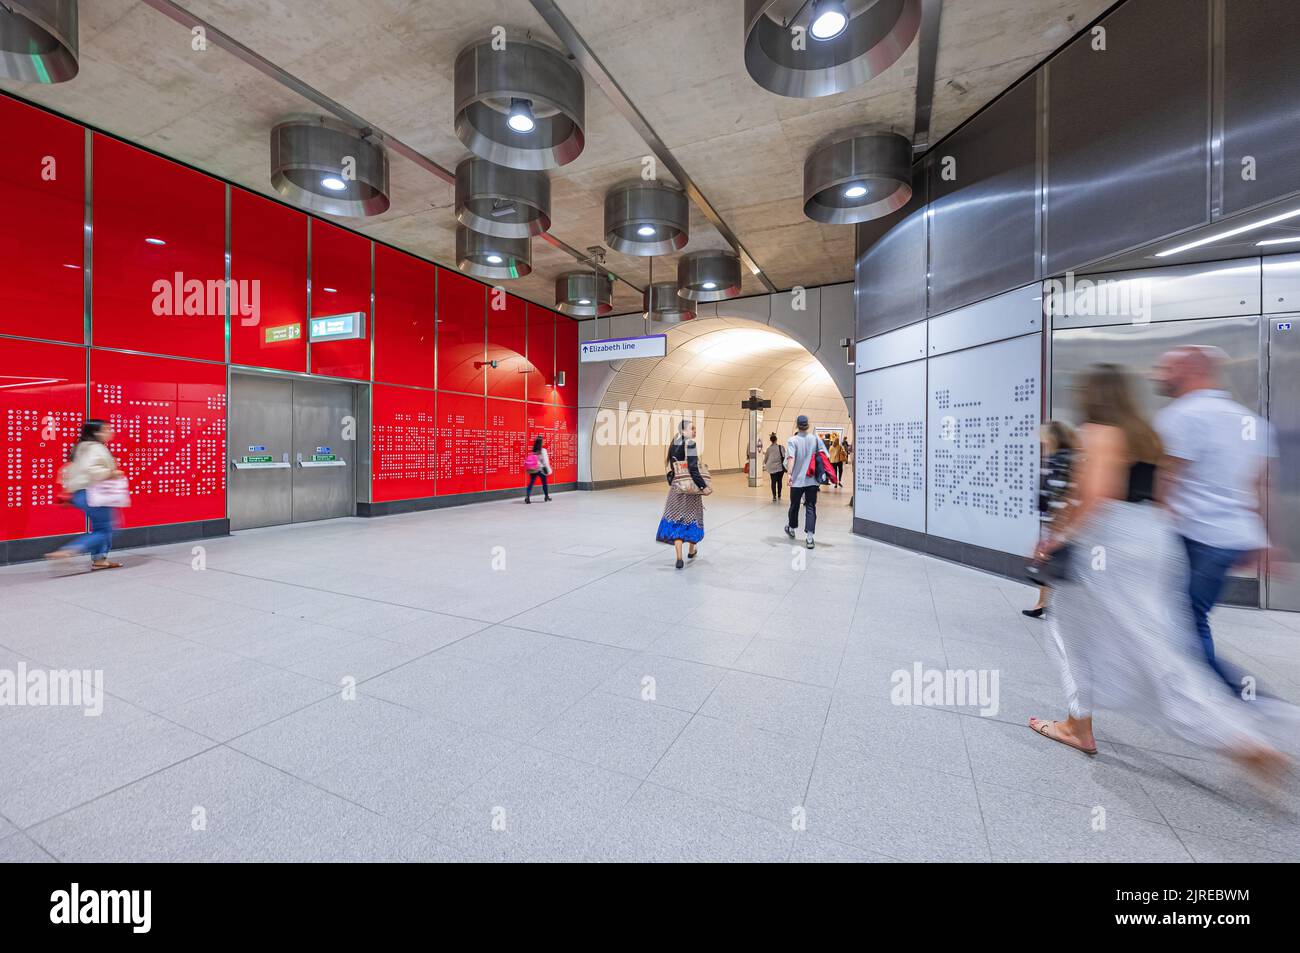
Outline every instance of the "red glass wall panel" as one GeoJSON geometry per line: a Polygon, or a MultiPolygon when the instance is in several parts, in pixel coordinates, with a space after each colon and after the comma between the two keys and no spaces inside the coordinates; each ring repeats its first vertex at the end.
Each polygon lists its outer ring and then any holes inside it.
{"type": "Polygon", "coordinates": [[[487,351],[487,391],[489,396],[525,400],[528,365],[526,358],[527,330],[527,306],[524,301],[509,295],[489,292],[487,351]],[[498,365],[495,369],[489,365],[494,359],[498,365]],[[498,310],[493,305],[499,302],[503,307],[498,310]]]}
{"type": "Polygon", "coordinates": [[[487,402],[487,438],[485,449],[486,489],[491,490],[506,489],[527,486],[527,475],[523,468],[523,460],[530,442],[527,430],[527,405],[522,402],[489,398],[487,402]]]}
{"type": "Polygon", "coordinates": [[[376,384],[373,391],[372,420],[372,501],[381,502],[431,497],[435,495],[437,429],[435,392],[376,384]]]}
{"type": "Polygon", "coordinates": [[[488,437],[485,426],[485,401],[483,397],[437,392],[437,495],[444,495],[483,491],[485,487],[485,450],[488,437]]]}
{"type": "Polygon", "coordinates": [[[0,96],[0,129],[4,129],[4,146],[0,150],[0,286],[0,333],[83,343],[84,132],[81,127],[0,96]]]}
{"type": "Polygon", "coordinates": [[[484,393],[485,329],[486,286],[455,272],[439,268],[438,275],[437,317],[438,321],[438,390],[480,394],[484,393]]]}
{"type": "Polygon", "coordinates": [[[225,246],[224,185],[217,180],[98,134],[94,137],[93,182],[93,341],[94,345],[213,360],[224,360],[225,344],[224,256],[225,246]]]}
{"type": "Polygon", "coordinates": [[[366,315],[366,337],[358,339],[311,344],[310,349],[311,371],[316,374],[360,380],[370,378],[370,293],[371,287],[370,242],[365,238],[324,222],[313,220],[311,225],[312,291],[311,311],[313,317],[359,311],[366,315]]]}
{"type": "Polygon", "coordinates": [[[84,348],[0,338],[0,508],[0,540],[31,538],[84,531],[85,521],[79,511],[58,504],[55,497],[58,472],[76,443],[85,412],[85,352],[84,348]]]}
{"type": "Polygon", "coordinates": [[[378,244],[375,250],[375,381],[433,388],[435,384],[435,300],[436,266],[378,244]]]}
{"type": "Polygon", "coordinates": [[[577,481],[577,408],[538,404],[528,402],[528,440],[539,434],[543,435],[553,473],[549,480],[554,483],[569,483],[577,481]]]}
{"type": "Polygon", "coordinates": [[[116,433],[111,449],[130,483],[133,504],[122,512],[122,525],[129,527],[225,518],[226,368],[222,365],[91,350],[90,416],[110,421],[116,433]]]}
{"type": "Polygon", "coordinates": [[[232,189],[231,212],[231,359],[233,363],[305,373],[307,361],[307,217],[303,214],[240,189],[232,189]]]}
{"type": "Polygon", "coordinates": [[[562,405],[576,407],[578,403],[579,348],[578,331],[578,323],[564,315],[557,315],[555,319],[556,331],[556,366],[557,374],[562,371],[565,375],[565,383],[563,387],[557,386],[554,390],[554,402],[562,405]]]}
{"type": "Polygon", "coordinates": [[[548,402],[552,400],[551,386],[554,380],[555,360],[555,312],[529,303],[528,308],[528,360],[533,370],[528,374],[527,396],[530,401],[548,402]]]}

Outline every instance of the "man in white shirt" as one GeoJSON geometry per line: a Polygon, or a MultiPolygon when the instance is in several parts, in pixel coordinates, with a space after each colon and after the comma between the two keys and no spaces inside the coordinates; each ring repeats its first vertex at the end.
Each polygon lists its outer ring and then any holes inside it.
{"type": "Polygon", "coordinates": [[[1158,413],[1154,422],[1163,443],[1165,456],[1160,467],[1163,500],[1169,505],[1189,555],[1189,591],[1194,619],[1207,661],[1236,691],[1240,688],[1216,657],[1208,617],[1218,599],[1229,571],[1269,546],[1261,509],[1269,457],[1275,453],[1270,425],[1231,397],[1222,385],[1221,366],[1226,357],[1219,348],[1184,346],[1164,354],[1152,372],[1158,392],[1175,400],[1158,413]]]}
{"type": "Polygon", "coordinates": [[[806,415],[799,415],[796,420],[797,432],[787,440],[785,460],[790,474],[791,497],[785,533],[793,540],[798,524],[798,513],[801,503],[805,509],[804,527],[806,535],[806,547],[813,550],[816,521],[816,509],[819,486],[816,476],[807,474],[815,453],[827,451],[822,439],[809,432],[809,421],[806,415]]]}

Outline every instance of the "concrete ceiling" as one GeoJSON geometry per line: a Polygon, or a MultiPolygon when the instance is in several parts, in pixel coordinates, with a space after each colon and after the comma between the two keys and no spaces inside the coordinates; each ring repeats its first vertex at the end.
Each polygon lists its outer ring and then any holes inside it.
{"type": "MultiPolygon", "coordinates": [[[[814,143],[836,130],[855,125],[913,133],[919,40],[886,72],[853,91],[812,100],[782,98],[755,85],[742,66],[742,0],[561,0],[558,5],[773,283],[780,289],[852,280],[853,227],[816,225],[802,215],[802,163],[814,143]]],[[[183,0],[181,6],[448,169],[468,154],[453,132],[452,65],[457,51],[498,25],[559,44],[528,0],[183,0]]],[[[189,31],[139,0],[89,0],[81,5],[81,70],[76,80],[51,87],[0,81],[9,91],[260,192],[270,194],[268,129],[287,114],[311,111],[309,103],[222,49],[194,50],[189,31]]],[[[1104,10],[1111,0],[945,0],[941,21],[930,142],[950,131],[1104,10]]],[[[649,148],[593,81],[587,82],[586,150],[574,162],[552,172],[552,234],[576,249],[603,243],[603,195],[612,184],[638,176],[649,148]]],[[[453,187],[406,159],[391,156],[393,203],[388,212],[368,220],[339,220],[373,237],[455,267],[453,187]]],[[[536,239],[532,275],[509,283],[511,292],[552,306],[554,277],[578,266],[571,256],[536,239]]],[[[727,247],[727,242],[694,207],[687,251],[727,247]]],[[[610,252],[608,266],[641,286],[648,280],[649,260],[610,252]]],[[[615,313],[640,311],[640,295],[618,282],[615,313]]],[[[654,259],[655,278],[674,277],[676,255],[654,259]]],[[[746,273],[743,294],[763,293],[763,285],[746,273]]]]}

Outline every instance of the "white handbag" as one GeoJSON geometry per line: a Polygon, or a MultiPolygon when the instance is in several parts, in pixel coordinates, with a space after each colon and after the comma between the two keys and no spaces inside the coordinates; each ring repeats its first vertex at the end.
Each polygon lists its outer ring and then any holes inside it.
{"type": "Polygon", "coordinates": [[[87,505],[93,507],[125,508],[130,506],[130,501],[128,481],[124,476],[105,480],[92,484],[86,488],[86,497],[87,505]]]}

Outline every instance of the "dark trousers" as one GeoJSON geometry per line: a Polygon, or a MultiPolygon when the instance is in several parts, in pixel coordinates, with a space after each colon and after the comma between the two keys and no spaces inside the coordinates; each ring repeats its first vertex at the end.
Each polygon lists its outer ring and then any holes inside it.
{"type": "Polygon", "coordinates": [[[89,553],[94,559],[106,558],[111,548],[114,525],[114,514],[112,508],[90,506],[87,501],[87,494],[85,490],[80,490],[73,493],[72,504],[84,513],[90,521],[91,530],[69,544],[69,548],[81,552],[89,553]]]}
{"type": "Polygon", "coordinates": [[[837,485],[842,484],[843,470],[844,464],[842,460],[833,464],[835,471],[837,485]]]}
{"type": "Polygon", "coordinates": [[[782,487],[784,471],[769,474],[772,495],[774,499],[780,499],[782,495],[782,487]]]}
{"type": "Polygon", "coordinates": [[[1189,592],[1195,624],[1206,660],[1219,676],[1236,692],[1241,688],[1235,681],[1235,674],[1216,657],[1208,616],[1221,595],[1229,571],[1247,555],[1248,551],[1215,547],[1183,537],[1189,561],[1189,592]]]}
{"type": "Polygon", "coordinates": [[[814,535],[816,523],[816,509],[819,486],[796,487],[792,485],[788,518],[788,524],[791,529],[798,529],[798,513],[801,502],[805,510],[804,525],[805,532],[809,535],[814,535]]]}
{"type": "Polygon", "coordinates": [[[549,490],[547,474],[543,472],[529,473],[529,480],[526,492],[526,499],[530,498],[533,487],[536,481],[540,479],[543,489],[544,497],[549,499],[549,490]]]}

